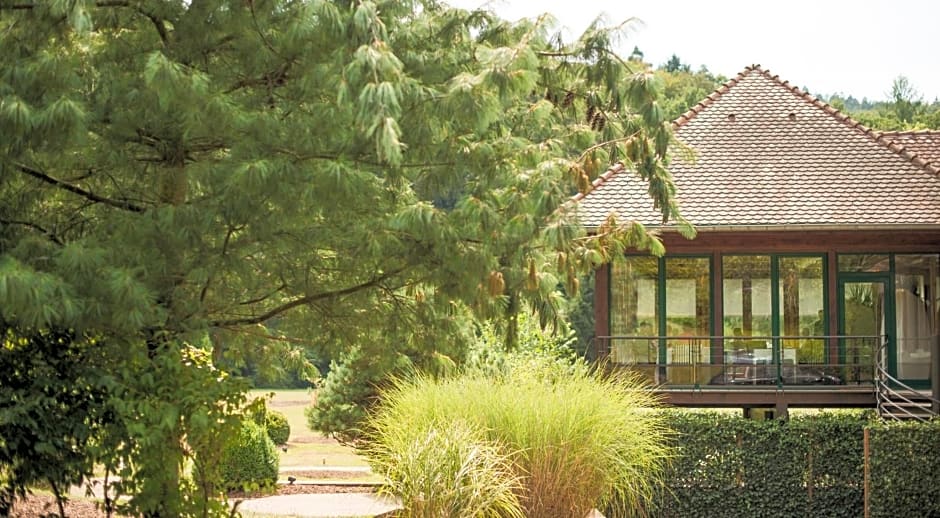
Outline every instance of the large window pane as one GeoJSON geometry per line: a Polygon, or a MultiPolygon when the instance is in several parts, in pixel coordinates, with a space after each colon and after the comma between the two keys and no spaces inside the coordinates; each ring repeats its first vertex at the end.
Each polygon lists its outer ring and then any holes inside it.
{"type": "Polygon", "coordinates": [[[897,370],[899,378],[907,380],[927,379],[929,375],[932,337],[935,324],[933,320],[935,312],[933,307],[936,297],[930,290],[937,280],[938,256],[934,254],[895,255],[895,294],[897,349],[897,370]]]}
{"type": "Polygon", "coordinates": [[[666,345],[666,361],[669,366],[667,375],[669,383],[680,384],[706,383],[712,374],[704,365],[710,363],[710,312],[711,306],[710,283],[710,259],[703,257],[671,257],[665,259],[666,297],[666,333],[669,338],[666,345]]]}
{"type": "Polygon", "coordinates": [[[765,337],[771,336],[771,258],[767,256],[724,256],[722,261],[723,271],[723,308],[724,312],[723,325],[724,336],[732,338],[765,337]]]}
{"type": "Polygon", "coordinates": [[[705,337],[709,335],[710,305],[709,279],[710,275],[710,259],[702,257],[677,257],[666,259],[666,332],[668,336],[694,336],[705,337]]]}
{"type": "Polygon", "coordinates": [[[658,322],[658,259],[653,257],[628,256],[613,263],[611,269],[611,302],[610,325],[612,338],[610,360],[619,363],[656,363],[658,356],[658,340],[652,338],[659,335],[658,322]]]}
{"type": "Polygon", "coordinates": [[[769,337],[772,333],[771,256],[724,256],[722,260],[723,272],[723,320],[725,365],[730,365],[730,372],[725,373],[725,382],[738,383],[741,379],[754,383],[773,383],[774,370],[772,358],[772,342],[769,337]]]}
{"type": "Polygon", "coordinates": [[[790,338],[781,340],[780,358],[783,368],[782,373],[785,382],[800,383],[798,372],[794,367],[798,364],[826,364],[826,342],[821,337],[829,334],[825,311],[823,261],[822,257],[779,257],[778,261],[780,310],[778,314],[778,324],[782,336],[790,338]]]}

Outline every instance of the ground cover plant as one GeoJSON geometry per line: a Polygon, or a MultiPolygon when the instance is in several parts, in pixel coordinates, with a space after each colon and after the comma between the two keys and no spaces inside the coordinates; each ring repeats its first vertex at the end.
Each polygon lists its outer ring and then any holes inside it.
{"type": "MultiPolygon", "coordinates": [[[[650,392],[634,379],[602,376],[581,364],[566,364],[534,357],[514,361],[499,374],[474,370],[441,380],[423,376],[399,382],[383,393],[383,401],[370,421],[373,443],[366,451],[375,470],[391,479],[389,488],[406,502],[406,513],[423,516],[409,503],[456,491],[451,484],[456,474],[472,480],[474,464],[451,462],[451,472],[441,473],[441,465],[459,451],[495,451],[506,457],[520,486],[514,491],[524,515],[533,518],[583,517],[593,508],[607,504],[624,509],[639,506],[654,494],[670,451],[665,442],[667,433],[659,414],[647,410],[656,403],[650,392]],[[442,436],[465,443],[454,449],[439,448],[434,441],[442,436]],[[411,463],[411,456],[429,455],[416,466],[411,463]],[[425,452],[419,446],[423,444],[436,451],[425,452]]],[[[487,494],[487,485],[467,483],[475,491],[487,494]]],[[[461,509],[453,509],[439,516],[463,516],[461,509]]]]}

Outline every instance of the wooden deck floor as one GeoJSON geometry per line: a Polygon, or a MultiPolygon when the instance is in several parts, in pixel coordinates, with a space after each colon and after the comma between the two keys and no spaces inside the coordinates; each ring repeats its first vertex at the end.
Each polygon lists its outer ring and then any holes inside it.
{"type": "Polygon", "coordinates": [[[872,408],[876,406],[876,399],[874,387],[870,385],[851,385],[847,386],[804,387],[795,386],[771,387],[716,387],[712,386],[698,387],[661,387],[656,390],[664,399],[667,404],[683,407],[729,407],[733,408],[750,407],[835,408],[872,408]]]}

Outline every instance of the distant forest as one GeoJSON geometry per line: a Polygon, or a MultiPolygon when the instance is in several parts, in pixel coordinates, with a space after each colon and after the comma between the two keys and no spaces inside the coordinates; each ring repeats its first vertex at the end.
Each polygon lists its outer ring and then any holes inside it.
{"type": "MultiPolygon", "coordinates": [[[[887,101],[871,101],[864,97],[860,100],[850,94],[841,93],[811,93],[816,97],[871,128],[882,131],[901,130],[940,129],[940,100],[926,101],[905,76],[901,75],[884,88],[890,92],[891,99],[887,101]]],[[[672,120],[676,118],[700,101],[726,81],[728,77],[712,74],[704,65],[695,71],[674,54],[666,63],[655,65],[645,62],[643,53],[635,46],[629,60],[654,71],[663,83],[664,89],[663,108],[672,120]]]]}

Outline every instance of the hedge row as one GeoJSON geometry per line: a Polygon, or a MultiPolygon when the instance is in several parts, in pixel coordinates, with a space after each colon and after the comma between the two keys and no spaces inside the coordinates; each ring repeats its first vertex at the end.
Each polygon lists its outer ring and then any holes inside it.
{"type": "Polygon", "coordinates": [[[677,453],[666,475],[667,487],[646,512],[650,516],[683,517],[741,516],[756,517],[863,517],[864,503],[864,429],[870,429],[870,486],[869,503],[872,517],[907,516],[940,516],[940,487],[934,480],[940,469],[940,422],[892,424],[882,423],[869,413],[824,413],[781,421],[757,421],[726,414],[669,411],[669,421],[676,434],[673,438],[677,453]]]}

